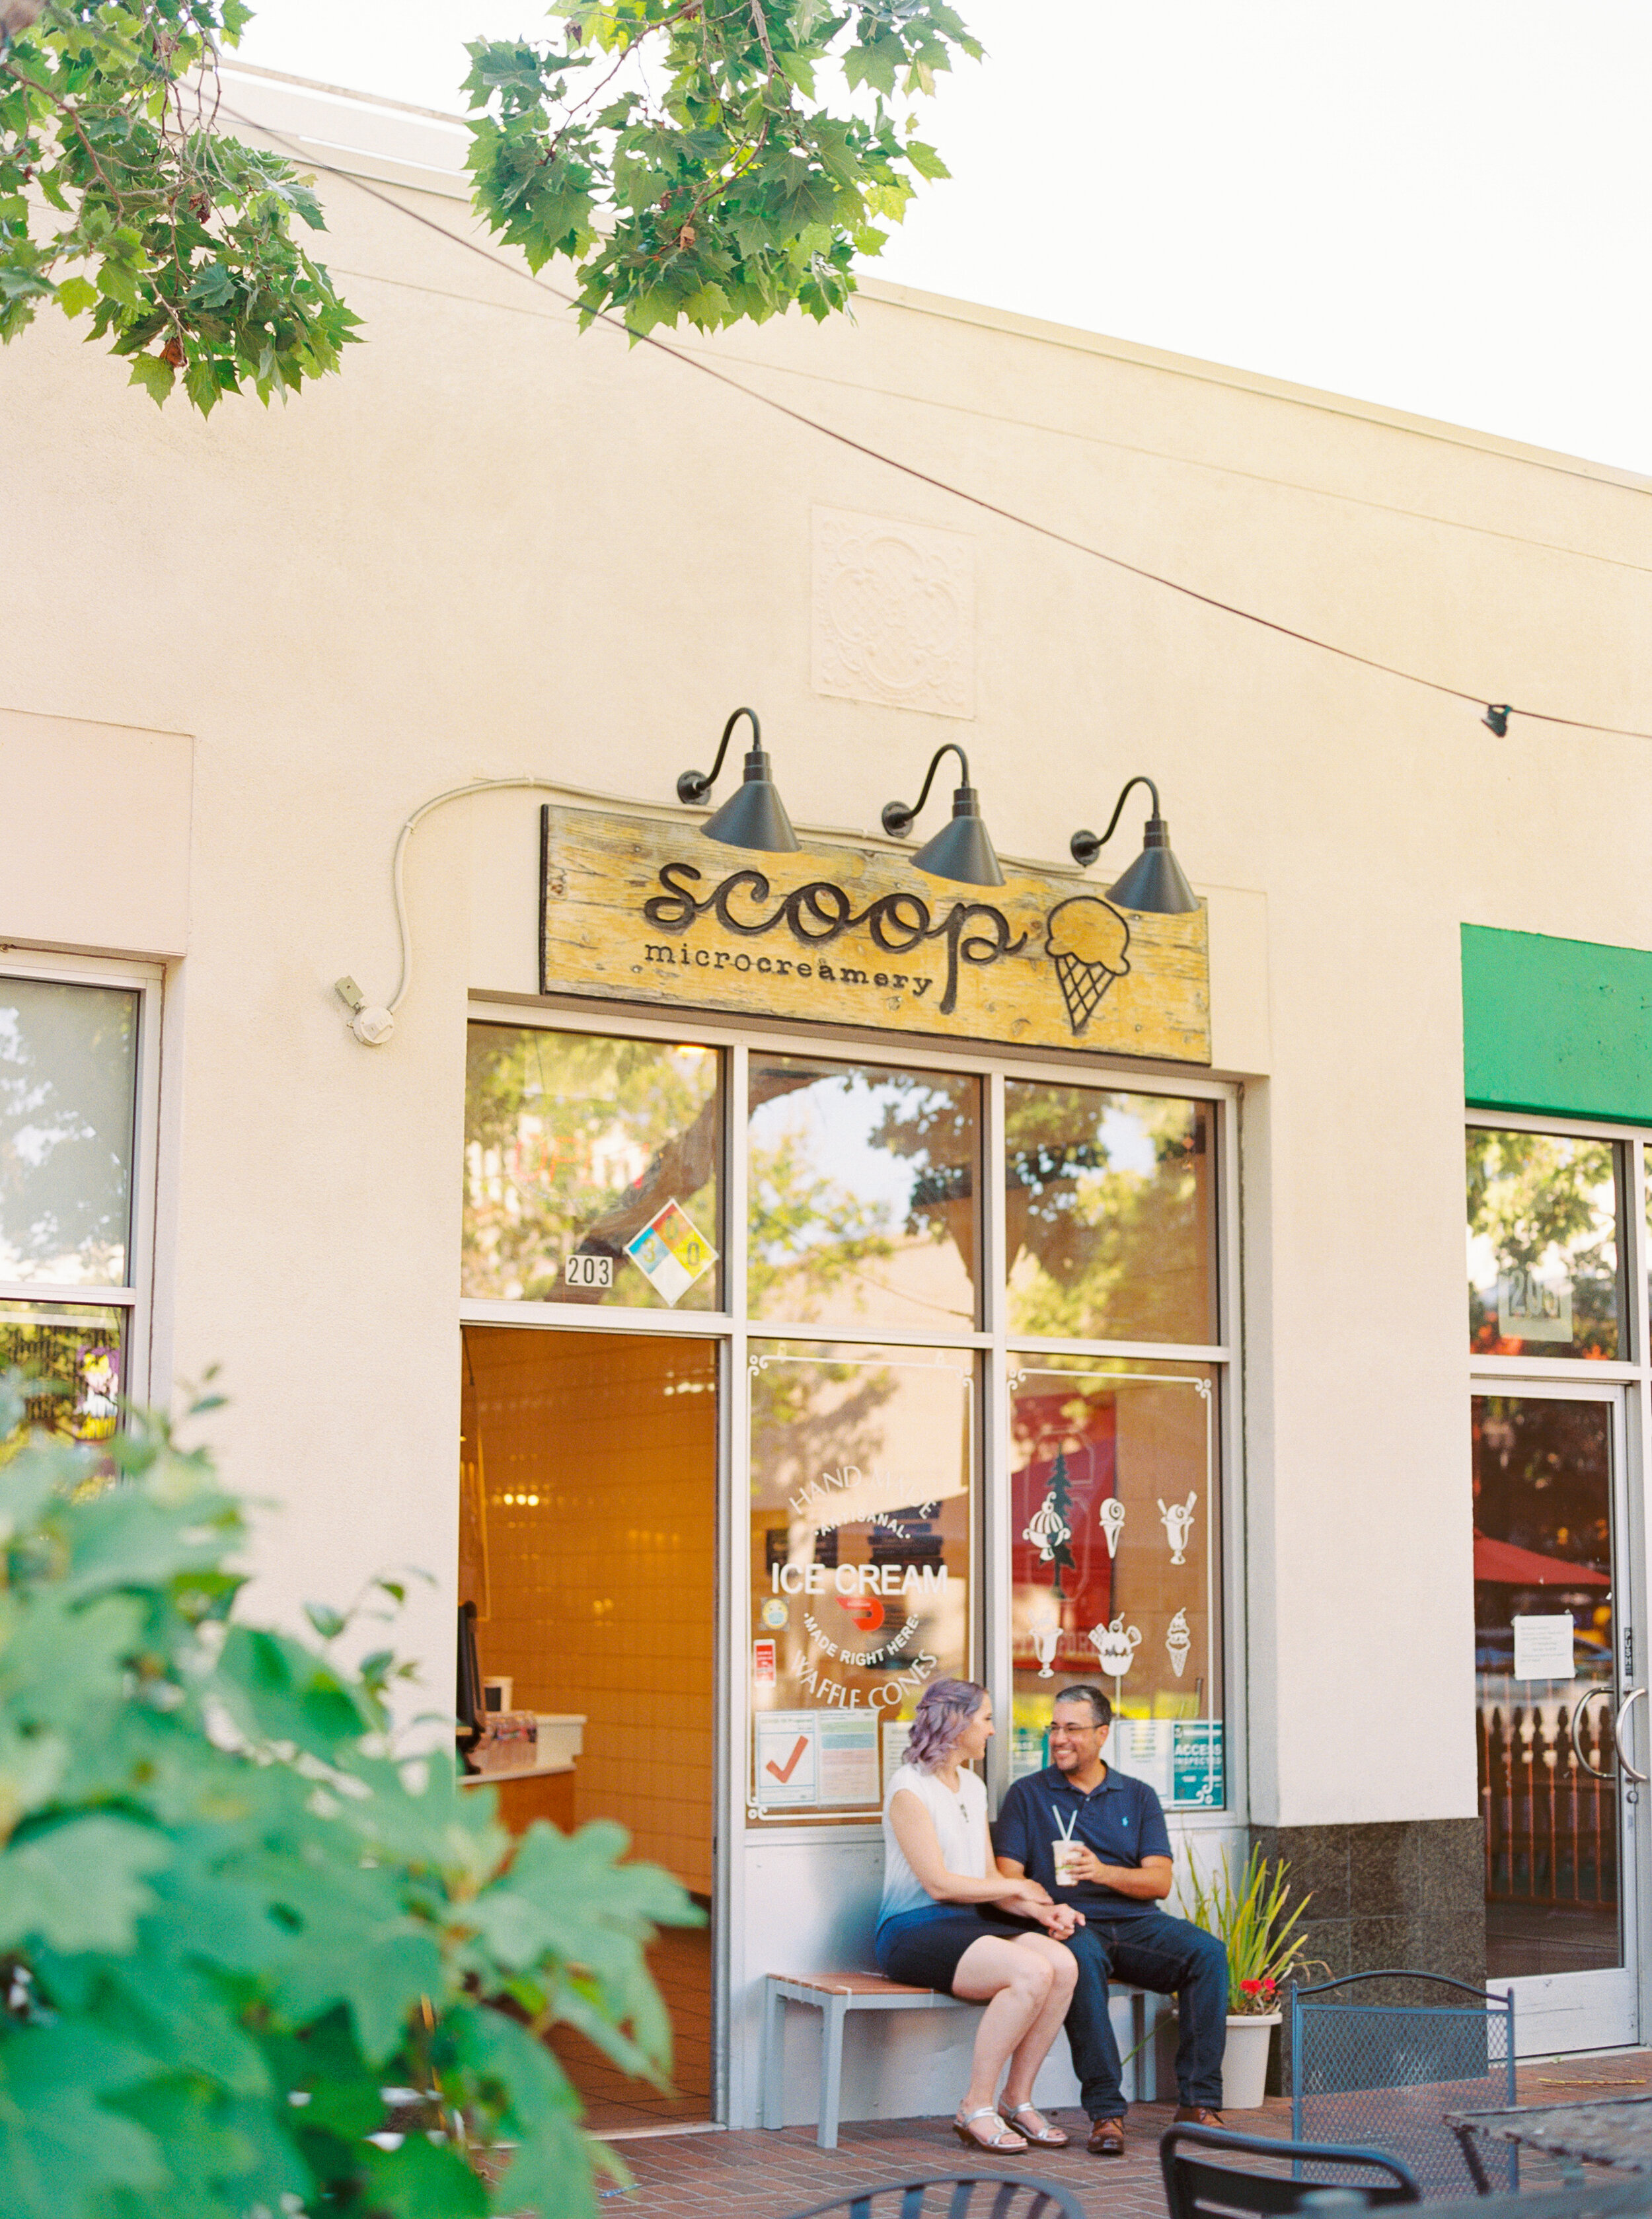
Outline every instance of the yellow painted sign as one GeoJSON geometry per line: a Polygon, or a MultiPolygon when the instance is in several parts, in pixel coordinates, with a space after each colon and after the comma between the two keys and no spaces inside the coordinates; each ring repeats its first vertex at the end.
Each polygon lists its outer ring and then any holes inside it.
{"type": "Polygon", "coordinates": [[[1120,912],[1081,880],[1012,873],[1001,889],[960,886],[915,872],[907,858],[885,851],[817,842],[795,855],[754,855],[705,841],[695,829],[545,805],[542,819],[541,991],[1042,1047],[1056,1046],[1206,1064],[1210,1061],[1207,911],[1174,917],[1120,912]]]}

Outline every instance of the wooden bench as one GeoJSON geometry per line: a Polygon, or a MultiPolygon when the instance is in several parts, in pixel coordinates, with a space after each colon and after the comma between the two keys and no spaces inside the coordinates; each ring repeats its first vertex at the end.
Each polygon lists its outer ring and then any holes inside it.
{"type": "MultiPolygon", "coordinates": [[[[784,2049],[786,2005],[792,2002],[814,2007],[823,2014],[817,2143],[823,2150],[837,2148],[844,2026],[849,2012],[977,2009],[980,2006],[948,1994],[860,1972],[829,1972],[805,1975],[767,1975],[762,2042],[762,2113],[764,2127],[775,2129],[784,2124],[784,2049]]],[[[1132,2053],[1125,2070],[1133,2080],[1135,2100],[1150,2102],[1156,2097],[1156,2071],[1147,2020],[1147,1991],[1112,1983],[1110,1998],[1128,2001],[1131,2018],[1132,2053]]]]}

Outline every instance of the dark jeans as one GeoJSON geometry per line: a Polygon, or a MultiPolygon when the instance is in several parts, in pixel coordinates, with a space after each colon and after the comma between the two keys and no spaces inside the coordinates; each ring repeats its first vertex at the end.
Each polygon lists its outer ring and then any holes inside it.
{"type": "Polygon", "coordinates": [[[1078,1979],[1065,2023],[1085,2112],[1093,2120],[1124,2116],[1127,2108],[1122,2092],[1121,2061],[1108,2008],[1109,1980],[1178,1997],[1180,2029],[1176,2071],[1182,2104],[1220,2108],[1227,1998],[1227,1953],[1221,1942],[1189,1922],[1157,1912],[1117,1920],[1090,1918],[1065,1943],[1078,1960],[1078,1979]]]}

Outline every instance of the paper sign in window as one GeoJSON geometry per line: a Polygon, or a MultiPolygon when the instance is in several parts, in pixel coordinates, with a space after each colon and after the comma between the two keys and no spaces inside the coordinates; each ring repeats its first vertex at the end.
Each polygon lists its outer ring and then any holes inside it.
{"type": "Polygon", "coordinates": [[[815,1712],[805,1711],[782,1711],[757,1714],[755,1723],[756,1800],[764,1807],[814,1806],[819,1801],[819,1766],[815,1712]]]}
{"type": "Polygon", "coordinates": [[[868,1712],[817,1713],[817,1738],[819,1753],[821,1802],[833,1806],[863,1805],[875,1809],[880,1802],[879,1731],[878,1715],[868,1712]]]}
{"type": "Polygon", "coordinates": [[[1574,1678],[1574,1620],[1569,1613],[1538,1615],[1516,1615],[1512,1620],[1514,1638],[1513,1678],[1525,1681],[1568,1680],[1574,1678]]]}

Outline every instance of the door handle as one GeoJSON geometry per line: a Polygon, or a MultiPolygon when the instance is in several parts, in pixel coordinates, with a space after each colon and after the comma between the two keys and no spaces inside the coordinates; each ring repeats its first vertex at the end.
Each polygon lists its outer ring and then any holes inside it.
{"type": "Polygon", "coordinates": [[[1633,1783],[1644,1785],[1652,1775],[1636,1768],[1628,1756],[1624,1739],[1624,1725],[1629,1712],[1634,1703],[1646,1696],[1648,1690],[1643,1687],[1629,1692],[1624,1698],[1615,1718],[1614,1732],[1620,1768],[1633,1783]]]}
{"type": "MultiPolygon", "coordinates": [[[[1584,1755],[1579,1731],[1579,1725],[1582,1712],[1589,1702],[1599,1697],[1606,1697],[1609,1700],[1611,1691],[1604,1688],[1597,1687],[1587,1690],[1578,1700],[1574,1708],[1570,1725],[1570,1738],[1574,1759],[1585,1771],[1599,1781],[1608,1781],[1615,1776],[1599,1769],[1584,1755]]],[[[1618,1745],[1621,1759],[1621,1742],[1618,1745]]]]}

